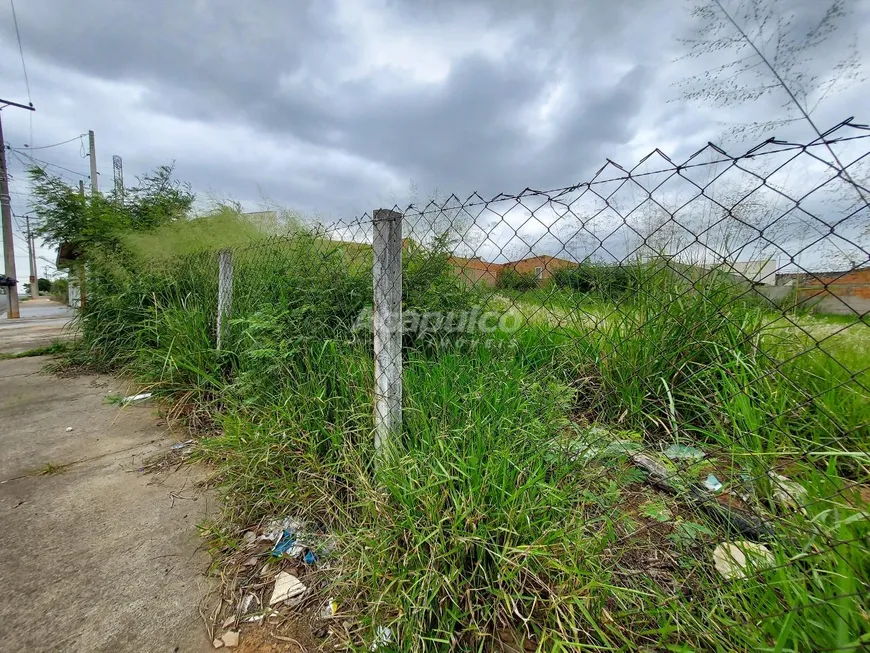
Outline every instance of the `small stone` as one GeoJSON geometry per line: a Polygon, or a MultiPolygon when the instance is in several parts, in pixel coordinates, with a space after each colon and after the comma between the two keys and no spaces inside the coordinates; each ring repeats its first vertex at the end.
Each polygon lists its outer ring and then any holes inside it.
{"type": "Polygon", "coordinates": [[[250,567],[255,566],[258,562],[258,558],[252,556],[245,560],[242,564],[243,567],[250,567]]]}
{"type": "Polygon", "coordinates": [[[228,648],[236,647],[239,643],[239,632],[235,631],[228,631],[223,635],[221,639],[224,645],[228,648]]]}
{"type": "Polygon", "coordinates": [[[248,548],[252,547],[256,542],[257,538],[256,534],[252,531],[246,531],[243,536],[243,539],[246,546],[248,548]]]}
{"type": "Polygon", "coordinates": [[[213,641],[213,648],[218,649],[224,646],[223,640],[216,638],[213,641]]]}
{"type": "Polygon", "coordinates": [[[775,558],[771,551],[763,545],[747,541],[738,541],[731,543],[722,543],[717,546],[713,554],[714,565],[717,571],[726,579],[747,579],[747,567],[758,569],[775,565],[775,558]]]}
{"type": "Polygon", "coordinates": [[[71,432],[73,431],[73,427],[66,427],[65,431],[67,432],[71,432]]]}

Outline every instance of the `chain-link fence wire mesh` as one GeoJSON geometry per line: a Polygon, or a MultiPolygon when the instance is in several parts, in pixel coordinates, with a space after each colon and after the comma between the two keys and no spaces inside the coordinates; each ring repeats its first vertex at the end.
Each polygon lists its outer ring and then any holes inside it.
{"type": "MultiPolygon", "coordinates": [[[[522,346],[548,348],[559,333],[558,364],[571,366],[575,373],[571,426],[553,441],[554,448],[606,473],[615,457],[643,472],[643,485],[659,493],[639,510],[628,501],[625,508],[642,526],[619,539],[625,554],[644,539],[638,533],[668,523],[671,537],[710,544],[739,541],[749,562],[741,567],[720,545],[716,556],[727,583],[767,567],[755,580],[772,583],[771,569],[789,569],[785,576],[824,577],[797,608],[806,620],[834,605],[839,626],[866,637],[868,563],[870,412],[864,407],[870,396],[870,251],[870,192],[867,187],[867,127],[846,121],[807,145],[770,140],[736,157],[711,144],[677,164],[657,150],[630,169],[609,161],[589,182],[545,192],[528,189],[514,196],[449,198],[405,211],[405,239],[424,248],[445,244],[453,271],[499,320],[480,320],[463,330],[494,342],[506,337],[522,340],[522,346]],[[846,165],[841,169],[832,164],[834,151],[846,165]]],[[[664,544],[635,559],[633,573],[666,576],[679,565],[680,548],[664,544]]]]}
{"type": "MultiPolygon", "coordinates": [[[[413,436],[424,405],[447,406],[469,391],[460,379],[433,396],[416,394],[417,383],[396,384],[406,359],[405,381],[425,375],[445,352],[521,358],[535,384],[552,382],[567,419],[543,438],[548,453],[622,484],[614,541],[600,555],[610,560],[614,585],[638,592],[637,599],[610,605],[608,614],[625,626],[647,623],[673,607],[650,596],[689,596],[701,606],[714,603],[741,581],[770,589],[753,623],[789,624],[788,615],[842,629],[845,639],[867,636],[870,565],[870,317],[870,192],[867,188],[869,128],[846,121],[808,144],[770,140],[736,157],[710,143],[678,164],[656,150],[629,169],[610,161],[588,182],[558,189],[442,200],[315,227],[228,250],[190,255],[177,263],[162,308],[201,312],[206,338],[224,352],[214,363],[232,382],[233,391],[252,405],[279,401],[281,383],[309,384],[325,402],[335,402],[334,424],[370,429],[357,410],[350,422],[339,416],[341,402],[365,404],[399,446],[413,436]],[[336,342],[351,346],[362,366],[344,366],[337,354],[329,373],[304,361],[327,354],[336,342]],[[717,581],[700,587],[689,559],[700,560],[717,581]],[[401,421],[401,403],[413,409],[401,421]],[[833,152],[846,167],[834,166],[833,152]]],[[[735,613],[733,628],[752,626],[735,613]]]]}

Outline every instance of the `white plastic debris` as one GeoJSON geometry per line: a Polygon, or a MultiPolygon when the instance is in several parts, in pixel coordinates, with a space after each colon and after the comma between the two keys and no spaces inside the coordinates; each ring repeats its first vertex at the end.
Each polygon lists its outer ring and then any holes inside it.
{"type": "Polygon", "coordinates": [[[259,605],[259,601],[255,595],[251,593],[245,595],[240,605],[240,614],[244,615],[251,611],[252,604],[255,607],[259,605]]]}
{"type": "Polygon", "coordinates": [[[717,492],[722,489],[723,485],[715,475],[709,474],[707,478],[704,482],[704,486],[709,490],[713,492],[717,492]]]}
{"type": "Polygon", "coordinates": [[[773,498],[783,506],[797,509],[805,501],[808,493],[805,487],[800,484],[770,470],[769,475],[773,484],[773,498]]]}
{"type": "Polygon", "coordinates": [[[270,606],[295,597],[305,592],[307,588],[297,577],[289,573],[283,571],[278,573],[275,579],[275,584],[270,601],[270,606]]]}
{"type": "Polygon", "coordinates": [[[65,431],[67,432],[71,432],[73,431],[73,427],[66,427],[65,431]]]}
{"type": "Polygon", "coordinates": [[[183,449],[189,447],[193,445],[195,441],[191,439],[172,445],[171,450],[178,450],[183,449]]]}
{"type": "Polygon", "coordinates": [[[247,548],[250,548],[256,543],[257,537],[256,533],[252,531],[246,531],[243,536],[243,540],[247,548]]]}
{"type": "Polygon", "coordinates": [[[288,517],[282,519],[278,518],[270,520],[264,529],[261,539],[277,542],[283,535],[286,530],[292,534],[300,530],[303,526],[300,522],[288,517]]]}
{"type": "Polygon", "coordinates": [[[381,626],[377,626],[375,633],[375,638],[370,648],[371,651],[375,651],[378,649],[391,643],[393,639],[393,633],[389,627],[381,626]]]}
{"type": "Polygon", "coordinates": [[[126,397],[121,400],[123,404],[146,400],[152,396],[152,393],[146,392],[147,393],[142,393],[126,397]]]}
{"type": "Polygon", "coordinates": [[[713,554],[714,565],[717,571],[726,579],[744,579],[754,569],[761,569],[775,565],[775,558],[772,552],[764,545],[748,541],[738,541],[731,543],[726,542],[718,545],[713,554]]]}

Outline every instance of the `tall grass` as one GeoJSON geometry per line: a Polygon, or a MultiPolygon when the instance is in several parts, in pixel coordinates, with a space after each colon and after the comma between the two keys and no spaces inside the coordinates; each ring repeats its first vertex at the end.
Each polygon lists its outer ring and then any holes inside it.
{"type": "MultiPolygon", "coordinates": [[[[328,526],[341,540],[340,570],[332,590],[360,625],[360,642],[370,641],[377,626],[390,625],[401,650],[491,650],[508,645],[546,650],[824,650],[868,643],[869,521],[860,493],[868,488],[867,364],[858,350],[816,347],[810,338],[746,299],[744,289],[715,274],[691,278],[652,266],[636,268],[620,298],[594,297],[595,319],[554,327],[545,320],[528,324],[515,334],[405,339],[404,421],[401,441],[377,472],[371,464],[373,379],[370,333],[355,329],[356,317],[371,301],[371,254],[365,246],[330,241],[321,234],[300,232],[235,250],[234,308],[223,350],[215,348],[216,265],[214,252],[192,253],[181,259],[106,260],[94,278],[91,304],[83,318],[85,352],[93,362],[125,369],[176,405],[180,415],[207,413],[221,428],[201,443],[204,457],[221,464],[228,521],[245,525],[276,513],[305,512],[328,526]],[[712,472],[742,492],[772,523],[774,566],[743,580],[724,582],[712,568],[711,549],[733,535],[686,499],[651,486],[626,454],[627,444],[653,453],[673,442],[701,447],[711,455],[704,462],[672,469],[688,485],[712,472]],[[786,474],[806,490],[802,509],[784,509],[775,502],[770,470],[786,474]]],[[[404,306],[424,311],[451,311],[486,304],[487,298],[459,284],[442,249],[410,244],[404,260],[404,306]]],[[[555,292],[562,312],[589,306],[589,288],[577,289],[566,283],[556,289],[538,288],[521,296],[542,308],[555,292]]]]}

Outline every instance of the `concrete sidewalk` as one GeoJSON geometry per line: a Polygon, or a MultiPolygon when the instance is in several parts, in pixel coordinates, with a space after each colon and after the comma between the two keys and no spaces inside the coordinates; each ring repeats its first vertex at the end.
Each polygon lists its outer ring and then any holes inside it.
{"type": "Polygon", "coordinates": [[[4,309],[0,315],[0,353],[16,353],[50,345],[55,341],[74,338],[74,332],[71,325],[76,310],[47,298],[24,301],[20,302],[20,319],[7,319],[5,307],[6,297],[0,297],[0,303],[3,303],[4,309]]]}
{"type": "Polygon", "coordinates": [[[0,461],[0,568],[5,598],[0,604],[0,651],[204,652],[212,650],[198,607],[212,583],[204,575],[210,559],[202,549],[196,525],[213,511],[213,501],[196,485],[205,475],[203,468],[186,465],[153,475],[138,471],[150,456],[167,451],[174,441],[148,406],[131,406],[121,410],[104,402],[106,394],[128,390],[113,378],[95,375],[61,379],[40,372],[47,357],[0,361],[0,447],[5,452],[0,461]]]}

